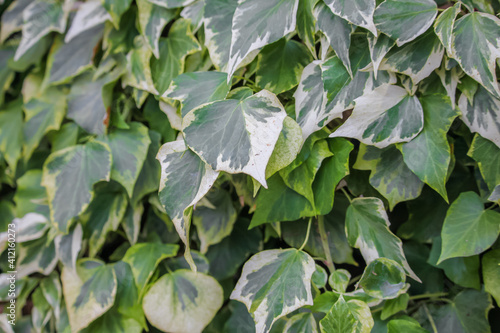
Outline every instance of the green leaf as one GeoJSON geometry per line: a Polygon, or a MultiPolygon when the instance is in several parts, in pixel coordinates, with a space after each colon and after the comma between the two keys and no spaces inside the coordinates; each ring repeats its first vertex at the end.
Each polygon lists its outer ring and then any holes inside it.
{"type": "Polygon", "coordinates": [[[493,192],[498,185],[500,185],[500,148],[490,141],[485,139],[480,135],[476,134],[472,143],[469,151],[467,154],[475,160],[478,164],[482,177],[486,183],[490,191],[493,192]]]}
{"type": "Polygon", "coordinates": [[[101,0],[102,4],[106,10],[107,10],[111,17],[111,19],[116,29],[119,29],[120,25],[120,20],[122,16],[129,8],[132,2],[132,0],[101,0]]]}
{"type": "Polygon", "coordinates": [[[426,333],[430,332],[426,330],[422,328],[417,321],[411,318],[411,321],[409,317],[409,319],[394,319],[390,321],[387,325],[387,332],[390,333],[404,332],[411,333],[426,333]]]}
{"type": "Polygon", "coordinates": [[[10,168],[15,172],[18,159],[20,159],[23,142],[23,123],[22,100],[19,99],[2,106],[0,113],[0,152],[8,163],[10,168]]]}
{"type": "Polygon", "coordinates": [[[82,247],[82,241],[83,231],[82,227],[80,223],[78,223],[66,234],[56,239],[55,243],[56,247],[56,252],[59,259],[65,268],[76,271],[77,258],[82,247]]]}
{"type": "Polygon", "coordinates": [[[64,4],[54,0],[42,0],[40,1],[33,2],[23,10],[23,19],[24,23],[22,29],[22,38],[14,58],[15,61],[19,60],[23,55],[41,39],[51,32],[55,32],[64,33],[68,14],[68,3],[64,4]]]}
{"type": "Polygon", "coordinates": [[[316,321],[312,313],[300,313],[293,316],[287,320],[284,328],[283,333],[318,333],[316,321]]]}
{"type": "Polygon", "coordinates": [[[356,104],[352,114],[330,137],[346,137],[355,138],[366,144],[373,145],[380,148],[386,147],[393,143],[406,142],[410,141],[420,133],[424,125],[423,112],[422,106],[417,97],[408,95],[406,91],[402,88],[397,86],[385,84],[355,100],[356,104]]]}
{"type": "Polygon", "coordinates": [[[455,22],[452,38],[451,50],[452,56],[460,65],[464,71],[497,98],[500,98],[500,90],[498,86],[495,70],[496,64],[496,59],[500,57],[500,20],[492,15],[478,12],[474,12],[464,16],[455,22]]]}
{"type": "Polygon", "coordinates": [[[393,299],[405,292],[404,288],[406,279],[405,272],[399,264],[393,260],[385,258],[377,258],[368,264],[363,273],[359,282],[359,286],[370,296],[381,299],[393,299]]]}
{"type": "Polygon", "coordinates": [[[204,328],[209,324],[223,303],[223,291],[221,287],[214,278],[207,275],[186,270],[179,270],[162,276],[149,290],[144,297],[143,304],[143,308],[147,318],[151,324],[161,330],[176,333],[186,332],[201,333],[204,328]]]}
{"type": "Polygon", "coordinates": [[[448,174],[448,169],[451,159],[451,150],[447,138],[447,133],[454,120],[458,115],[457,111],[452,109],[449,98],[443,95],[436,94],[427,96],[420,98],[424,114],[424,127],[422,131],[416,138],[409,142],[402,145],[401,151],[402,151],[404,160],[409,169],[419,177],[424,182],[435,189],[447,202],[448,198],[445,186],[448,174]]]}
{"type": "Polygon", "coordinates": [[[456,18],[459,13],[461,9],[461,3],[457,2],[454,6],[450,7],[440,14],[434,24],[434,30],[436,34],[439,38],[441,42],[447,50],[448,55],[452,55],[452,48],[453,34],[454,26],[456,18]]]}
{"type": "Polygon", "coordinates": [[[311,54],[316,55],[315,44],[315,28],[316,20],[313,14],[313,8],[317,0],[300,0],[298,5],[297,18],[297,31],[299,36],[304,42],[311,53],[311,54]]]}
{"type": "Polygon", "coordinates": [[[111,266],[105,265],[100,261],[88,259],[80,259],[77,265],[77,273],[67,268],[63,268],[61,275],[64,296],[68,313],[71,330],[76,332],[84,328],[111,308],[115,300],[117,288],[117,281],[115,271],[111,266]]]}
{"type": "Polygon", "coordinates": [[[49,201],[51,221],[57,225],[58,229],[64,232],[68,231],[70,225],[69,221],[85,210],[93,197],[93,184],[99,181],[109,181],[112,158],[110,148],[106,145],[95,141],[91,141],[83,145],[76,145],[56,152],[50,155],[45,162],[43,172],[42,185],[46,188],[49,201]]]}
{"type": "Polygon", "coordinates": [[[436,69],[440,67],[444,54],[444,48],[435,33],[431,29],[429,32],[423,35],[414,41],[399,48],[392,49],[381,62],[380,69],[399,73],[409,76],[412,80],[413,84],[417,84],[430,75],[436,69]]]}
{"type": "Polygon", "coordinates": [[[40,273],[44,275],[48,275],[53,271],[57,264],[58,259],[56,253],[54,242],[54,237],[50,236],[47,234],[42,237],[35,240],[20,244],[17,249],[18,255],[16,263],[17,278],[22,278],[33,273],[40,273]]]}
{"type": "Polygon", "coordinates": [[[469,102],[465,93],[459,98],[459,107],[462,113],[462,117],[461,118],[471,131],[479,133],[482,137],[490,140],[500,147],[500,121],[498,120],[500,116],[500,100],[491,95],[487,90],[480,86],[476,93],[475,92],[473,103],[469,102]]]}
{"type": "Polygon", "coordinates": [[[63,91],[56,88],[49,88],[37,97],[24,104],[24,110],[26,115],[24,127],[24,148],[23,155],[27,161],[35,149],[39,144],[44,135],[51,130],[58,130],[63,120],[66,110],[66,96],[63,91]]]}
{"type": "Polygon", "coordinates": [[[186,6],[195,1],[196,0],[148,0],[148,1],[157,5],[160,6],[167,8],[174,8],[186,6]]]}
{"type": "Polygon", "coordinates": [[[133,191],[138,177],[147,155],[149,145],[151,142],[148,133],[148,129],[140,123],[134,122],[128,124],[129,129],[125,130],[120,129],[116,129],[106,136],[98,138],[99,141],[109,146],[111,150],[113,158],[110,177],[121,184],[126,190],[129,197],[132,197],[133,191]]]}
{"type": "Polygon", "coordinates": [[[315,270],[314,260],[307,254],[295,249],[279,250],[275,249],[260,252],[249,259],[245,264],[240,278],[230,298],[244,303],[255,321],[257,333],[269,332],[274,322],[278,319],[305,305],[313,305],[311,290],[311,278],[315,270]]]}
{"type": "Polygon", "coordinates": [[[3,44],[10,35],[21,30],[24,22],[23,17],[23,11],[33,2],[30,0],[19,0],[11,3],[3,13],[1,18],[0,41],[3,44]]]}
{"type": "Polygon", "coordinates": [[[139,31],[147,42],[148,47],[150,48],[156,58],[160,59],[159,40],[164,28],[177,14],[177,10],[168,9],[158,6],[147,0],[137,0],[139,31]]]}
{"type": "Polygon", "coordinates": [[[186,147],[184,141],[175,141],[163,145],[158,153],[157,158],[161,165],[162,170],[159,191],[159,199],[174,224],[179,236],[186,246],[185,256],[191,266],[195,269],[195,265],[190,256],[189,251],[189,230],[192,211],[189,208],[196,204],[211,188],[219,174],[208,165],[203,162],[199,157],[186,147]]]}
{"type": "Polygon", "coordinates": [[[296,17],[298,6],[298,0],[287,1],[283,0],[247,0],[239,2],[234,14],[232,22],[232,35],[230,53],[227,66],[228,78],[229,80],[236,70],[250,53],[268,44],[275,42],[296,29],[296,17]]]}
{"type": "Polygon", "coordinates": [[[127,55],[127,70],[122,80],[122,85],[126,86],[126,85],[157,95],[159,94],[154,82],[153,75],[154,71],[152,70],[155,59],[151,59],[153,54],[143,37],[137,36],[134,40],[134,47],[127,55]]]}
{"type": "Polygon", "coordinates": [[[425,32],[433,24],[438,12],[436,2],[432,0],[386,0],[375,9],[374,20],[377,29],[392,38],[396,40],[398,47],[413,40],[425,32]]]}
{"type": "MultiPolygon", "coordinates": [[[[101,3],[101,1],[90,1],[81,4],[78,9],[72,21],[71,25],[66,34],[64,39],[65,43],[69,43],[72,39],[81,34],[88,31],[97,26],[101,26],[101,31],[103,27],[102,23],[111,18],[106,10],[101,3]]],[[[95,45],[101,37],[98,33],[95,45]]],[[[89,48],[93,50],[93,46],[89,48]]]]}
{"type": "Polygon", "coordinates": [[[159,45],[159,58],[151,60],[151,67],[154,85],[158,90],[159,94],[163,95],[170,85],[172,80],[183,72],[185,60],[186,56],[200,50],[200,46],[193,34],[190,27],[190,21],[183,19],[177,19],[171,27],[167,38],[161,38],[159,45]]]}
{"type": "Polygon", "coordinates": [[[160,262],[167,258],[175,256],[180,246],[172,244],[150,243],[138,243],[129,248],[122,260],[130,265],[139,294],[143,293],[147,284],[160,262]]]}
{"type": "Polygon", "coordinates": [[[88,239],[89,257],[95,257],[103,246],[106,240],[107,233],[118,229],[120,223],[124,216],[127,206],[127,196],[120,188],[113,183],[102,183],[95,186],[95,195],[84,213],[80,215],[80,220],[83,226],[84,232],[84,237],[88,239]]]}
{"type": "Polygon", "coordinates": [[[187,73],[180,75],[173,80],[169,88],[164,95],[165,96],[182,102],[181,114],[183,117],[189,112],[200,105],[225,99],[229,91],[230,87],[227,83],[227,73],[209,71],[211,72],[201,72],[187,73]]]}
{"type": "Polygon", "coordinates": [[[310,53],[304,45],[293,40],[289,40],[282,38],[276,42],[263,48],[259,55],[258,65],[257,63],[256,81],[257,85],[274,93],[279,94],[289,90],[296,86],[299,82],[303,68],[311,62],[312,58],[310,53]]]}
{"type": "Polygon", "coordinates": [[[329,278],[328,282],[331,288],[336,291],[340,293],[345,293],[351,279],[351,275],[347,270],[343,269],[336,269],[336,270],[332,272],[329,278]]]}
{"type": "Polygon", "coordinates": [[[382,257],[393,260],[402,266],[407,274],[415,280],[420,281],[410,268],[404,254],[401,240],[390,231],[388,217],[381,200],[377,198],[355,198],[347,209],[346,218],[346,230],[347,238],[351,246],[358,248],[361,252],[365,261],[369,264],[376,259],[382,257]]]}
{"type": "Polygon", "coordinates": [[[384,306],[381,313],[381,319],[384,320],[401,311],[405,311],[407,308],[410,297],[408,293],[404,293],[393,299],[389,299],[385,301],[384,306]]]}
{"type": "Polygon", "coordinates": [[[500,279],[500,249],[496,249],[487,252],[483,255],[482,260],[482,274],[486,291],[493,296],[498,305],[500,302],[500,287],[498,283],[500,279]]]}
{"type": "Polygon", "coordinates": [[[40,289],[47,303],[49,304],[53,311],[54,315],[57,319],[60,315],[60,307],[62,296],[62,290],[60,282],[58,273],[54,272],[51,275],[43,279],[40,284],[40,289]]]}
{"type": "Polygon", "coordinates": [[[197,229],[198,236],[201,242],[200,250],[203,254],[207,252],[209,246],[219,243],[224,238],[230,234],[237,217],[237,212],[233,205],[233,204],[230,194],[226,191],[217,189],[213,189],[207,193],[202,202],[198,204],[196,209],[193,213],[193,222],[197,229]]]}
{"type": "Polygon", "coordinates": [[[382,194],[388,200],[391,211],[399,203],[417,198],[421,193],[424,184],[408,167],[404,161],[403,155],[393,146],[384,149],[380,149],[370,146],[361,145],[357,160],[353,167],[360,170],[369,170],[371,171],[369,180],[370,184],[382,194]]]}
{"type": "Polygon", "coordinates": [[[29,170],[21,177],[17,179],[17,189],[13,199],[16,205],[16,217],[22,217],[29,213],[37,213],[42,215],[49,219],[50,213],[47,198],[46,189],[41,185],[42,177],[42,170],[29,170]]]}
{"type": "Polygon", "coordinates": [[[335,14],[350,22],[355,25],[362,27],[368,30],[376,36],[377,34],[377,30],[374,24],[373,19],[376,4],[374,0],[326,0],[324,1],[332,11],[335,14]]]}
{"type": "Polygon", "coordinates": [[[480,197],[475,192],[464,192],[453,202],[448,211],[443,227],[441,235],[443,241],[441,254],[437,263],[449,258],[470,256],[482,253],[494,243],[500,232],[500,213],[490,210],[485,210],[484,205],[480,197]]]}
{"type": "Polygon", "coordinates": [[[370,55],[372,62],[375,78],[377,77],[378,71],[381,63],[386,55],[393,47],[397,43],[393,39],[383,34],[379,34],[377,37],[370,34],[366,37],[368,38],[368,43],[370,51],[370,55]]]}
{"type": "Polygon", "coordinates": [[[356,300],[345,301],[343,296],[341,294],[334,305],[324,318],[320,322],[321,333],[338,332],[369,333],[374,326],[374,322],[370,312],[370,310],[366,303],[356,300]]]}
{"type": "Polygon", "coordinates": [[[236,100],[228,100],[210,103],[190,111],[183,119],[183,131],[187,145],[216,171],[225,171],[229,173],[246,173],[254,178],[266,188],[265,170],[268,162],[283,126],[283,121],[286,116],[286,112],[275,95],[264,90],[240,102],[236,100]]]}

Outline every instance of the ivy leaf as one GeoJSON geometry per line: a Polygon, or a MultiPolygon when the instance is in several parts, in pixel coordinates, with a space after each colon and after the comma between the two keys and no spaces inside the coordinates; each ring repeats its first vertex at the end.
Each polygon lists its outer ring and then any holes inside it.
{"type": "Polygon", "coordinates": [[[312,57],[306,47],[302,43],[282,38],[276,42],[263,48],[259,55],[256,76],[256,82],[258,86],[268,90],[276,94],[280,94],[293,88],[298,84],[303,68],[312,61],[312,57]]]}
{"type": "Polygon", "coordinates": [[[438,12],[436,2],[432,0],[386,0],[375,9],[374,20],[377,29],[396,40],[397,45],[401,46],[413,40],[425,32],[433,24],[438,12]]]}
{"type": "Polygon", "coordinates": [[[128,123],[129,129],[116,129],[106,136],[99,138],[99,141],[107,144],[110,148],[112,153],[113,159],[111,170],[111,178],[121,184],[126,190],[129,197],[132,197],[135,184],[147,155],[148,147],[151,142],[149,136],[147,127],[137,122],[128,123]]]}
{"type": "Polygon", "coordinates": [[[468,155],[474,159],[478,164],[482,177],[486,183],[490,191],[493,192],[498,185],[500,185],[500,148],[490,141],[485,139],[481,135],[476,134],[470,148],[468,155]]]}
{"type": "Polygon", "coordinates": [[[356,105],[351,116],[347,120],[344,124],[339,127],[330,137],[348,137],[355,138],[366,144],[373,145],[380,148],[384,148],[394,143],[410,141],[418,135],[422,129],[424,124],[422,106],[416,96],[410,96],[403,88],[396,86],[385,84],[355,100],[356,105]]]}
{"type": "Polygon", "coordinates": [[[66,96],[63,91],[56,88],[49,88],[37,97],[24,104],[24,110],[26,115],[24,127],[24,149],[23,154],[27,161],[35,149],[39,144],[44,135],[51,130],[58,130],[63,120],[66,110],[66,96]]]}
{"type": "Polygon", "coordinates": [[[311,277],[315,270],[314,260],[307,253],[294,249],[261,251],[252,257],[245,263],[242,273],[230,298],[244,303],[255,321],[257,333],[269,332],[274,322],[278,319],[305,305],[313,305],[311,290],[311,277]]]}
{"type": "Polygon", "coordinates": [[[189,112],[183,119],[183,131],[187,145],[216,171],[225,171],[229,173],[246,173],[254,178],[266,188],[265,170],[268,162],[283,126],[283,121],[286,116],[286,112],[275,95],[264,90],[242,101],[232,100],[220,101],[206,104],[189,112]]]}
{"type": "Polygon", "coordinates": [[[57,265],[58,259],[56,255],[55,242],[54,237],[46,233],[44,236],[35,240],[23,243],[18,246],[18,256],[16,262],[17,264],[16,269],[17,273],[16,276],[20,279],[33,273],[40,273],[44,275],[49,275],[57,265]]]}
{"type": "Polygon", "coordinates": [[[451,150],[447,138],[447,133],[454,120],[458,115],[457,111],[452,109],[449,98],[443,95],[436,94],[427,96],[420,98],[424,114],[424,127],[422,131],[416,138],[409,142],[402,145],[401,151],[402,151],[404,160],[409,169],[419,177],[424,182],[434,189],[447,201],[448,197],[445,186],[451,157],[451,150]]]}
{"type": "Polygon", "coordinates": [[[500,277],[500,265],[498,264],[500,261],[500,249],[496,249],[486,252],[482,257],[482,274],[486,291],[491,294],[498,304],[500,300],[500,288],[498,284],[500,277]]]}
{"type": "MultiPolygon", "coordinates": [[[[72,21],[72,23],[65,36],[64,41],[65,43],[69,43],[72,39],[86,31],[90,30],[95,27],[100,25],[111,18],[109,14],[103,6],[100,1],[90,1],[81,4],[78,9],[72,21]]],[[[102,36],[97,38],[96,45],[97,42],[102,36]]],[[[91,46],[90,49],[94,49],[91,46]]]]}
{"type": "Polygon", "coordinates": [[[78,255],[82,247],[82,242],[83,230],[80,222],[70,229],[69,233],[58,238],[57,238],[55,243],[57,256],[63,265],[65,267],[76,272],[77,261],[78,255]]]}
{"type": "Polygon", "coordinates": [[[351,279],[351,275],[347,270],[343,269],[336,269],[335,271],[331,272],[328,282],[330,286],[333,290],[338,292],[341,293],[345,293],[351,279]]]}
{"type": "Polygon", "coordinates": [[[471,131],[479,133],[482,137],[490,140],[500,147],[500,99],[496,98],[484,88],[480,86],[474,96],[472,104],[467,98],[467,94],[463,93],[460,98],[458,104],[462,114],[461,118],[471,131]]]}
{"type": "Polygon", "coordinates": [[[76,145],[56,152],[50,155],[45,162],[43,172],[42,185],[46,188],[49,201],[51,220],[57,225],[58,229],[64,232],[68,231],[70,225],[69,221],[74,217],[78,215],[85,210],[94,195],[93,184],[99,181],[109,181],[110,177],[112,158],[109,146],[95,141],[91,141],[83,145],[76,145]]]}
{"type": "Polygon", "coordinates": [[[368,39],[368,43],[370,51],[370,55],[372,62],[375,79],[377,77],[378,71],[381,63],[386,55],[393,47],[397,43],[393,39],[384,34],[379,34],[378,36],[374,36],[369,34],[367,37],[368,39]]]}
{"type": "Polygon", "coordinates": [[[181,239],[186,246],[185,258],[192,268],[197,269],[190,255],[189,244],[189,230],[192,211],[189,208],[196,204],[211,188],[219,174],[208,165],[203,162],[199,157],[186,147],[184,141],[175,141],[163,145],[158,153],[157,158],[161,165],[162,170],[159,191],[159,199],[173,223],[181,239]],[[178,193],[184,193],[180,197],[178,193]]]}
{"type": "Polygon", "coordinates": [[[159,40],[164,28],[177,14],[177,10],[168,9],[158,6],[147,0],[137,0],[139,31],[147,42],[148,47],[150,48],[156,58],[160,59],[159,40]]]}
{"type": "Polygon", "coordinates": [[[227,83],[227,73],[211,71],[209,72],[199,72],[185,73],[178,76],[173,80],[169,88],[163,96],[177,100],[182,102],[181,114],[183,118],[188,112],[201,105],[206,103],[213,102],[225,99],[229,91],[230,87],[227,83]]]}
{"type": "Polygon", "coordinates": [[[228,77],[228,81],[230,79],[238,67],[251,52],[276,41],[295,30],[296,26],[296,17],[298,6],[298,0],[287,1],[283,0],[248,0],[239,2],[234,14],[232,22],[232,32],[230,53],[227,67],[228,77]]]}
{"type": "Polygon", "coordinates": [[[155,243],[151,242],[152,243],[138,243],[129,248],[122,260],[130,265],[139,294],[142,294],[147,284],[160,262],[167,258],[173,257],[177,254],[179,247],[178,245],[170,244],[155,243]]]}
{"type": "Polygon", "coordinates": [[[35,169],[33,170],[28,170],[24,175],[17,179],[17,189],[13,199],[16,207],[16,217],[22,217],[29,213],[36,213],[44,216],[49,220],[50,215],[46,191],[44,187],[41,185],[42,177],[42,170],[35,169]]]}
{"type": "Polygon", "coordinates": [[[8,37],[14,33],[20,31],[22,28],[24,20],[23,17],[23,13],[26,7],[27,7],[33,2],[30,0],[19,0],[11,3],[2,14],[1,19],[0,39],[0,43],[3,44],[8,37]]]}
{"type": "Polygon", "coordinates": [[[394,319],[388,322],[387,327],[388,333],[406,332],[409,333],[425,333],[429,332],[427,330],[422,328],[417,321],[412,318],[407,318],[409,319],[403,318],[399,319],[394,319]]]}
{"type": "Polygon", "coordinates": [[[103,7],[107,10],[111,17],[111,21],[113,22],[114,27],[118,30],[120,26],[120,21],[122,16],[129,8],[132,2],[132,0],[101,0],[103,7]]]}
{"type": "Polygon", "coordinates": [[[320,322],[321,333],[338,332],[369,333],[375,324],[371,315],[370,310],[366,303],[356,300],[345,301],[343,296],[341,294],[338,299],[330,310],[320,322]]]}
{"type": "Polygon", "coordinates": [[[176,8],[186,6],[195,1],[196,0],[147,0],[150,2],[162,7],[167,8],[176,8]]]}
{"type": "Polygon", "coordinates": [[[401,240],[390,231],[388,217],[381,200],[377,198],[355,198],[347,209],[346,218],[346,232],[349,243],[360,250],[367,264],[378,258],[384,257],[395,261],[403,267],[406,273],[416,281],[421,281],[410,268],[404,254],[401,240]]]}
{"type": "Polygon", "coordinates": [[[41,39],[51,32],[55,32],[64,33],[68,14],[68,4],[61,4],[60,2],[53,0],[42,0],[40,1],[33,2],[23,10],[23,19],[24,23],[22,29],[22,39],[16,51],[14,58],[15,61],[19,60],[23,55],[41,39]]]}
{"type": "Polygon", "coordinates": [[[407,44],[400,48],[393,49],[382,61],[380,65],[380,69],[404,74],[410,77],[415,85],[430,75],[436,69],[441,65],[442,60],[444,53],[444,48],[434,32],[432,30],[412,42],[407,44]]]}
{"type": "Polygon", "coordinates": [[[317,0],[301,0],[298,5],[297,18],[297,31],[299,36],[304,42],[311,54],[316,55],[315,44],[315,26],[316,22],[315,18],[313,14],[313,8],[317,0]]]}
{"type": "Polygon", "coordinates": [[[374,0],[325,0],[325,2],[335,15],[339,16],[355,25],[362,27],[368,30],[376,36],[377,34],[377,30],[374,24],[373,19],[376,4],[374,0]]]}
{"type": "Polygon", "coordinates": [[[382,320],[385,320],[393,315],[406,310],[407,308],[410,297],[408,293],[404,293],[393,299],[389,299],[385,301],[384,306],[382,310],[381,317],[382,320]]]}
{"type": "Polygon", "coordinates": [[[187,332],[200,333],[209,324],[223,303],[223,289],[214,278],[207,275],[186,270],[179,270],[165,275],[153,284],[144,297],[143,304],[144,311],[149,322],[160,330],[175,333],[187,332]]]}
{"type": "Polygon", "coordinates": [[[23,123],[22,100],[18,99],[1,107],[0,116],[0,152],[8,163],[10,168],[14,171],[16,170],[17,162],[20,157],[23,144],[23,123]]]}
{"type": "Polygon", "coordinates": [[[453,58],[456,59],[464,71],[497,98],[500,98],[500,90],[498,86],[495,70],[495,65],[496,59],[500,57],[500,20],[492,15],[478,12],[474,12],[464,16],[455,22],[453,33],[451,49],[453,58]]]}
{"type": "Polygon", "coordinates": [[[123,219],[121,223],[126,235],[128,240],[131,245],[136,245],[139,235],[141,226],[141,222],[142,216],[144,212],[144,207],[141,201],[134,206],[130,203],[128,206],[123,219]]]}
{"type": "Polygon", "coordinates": [[[439,16],[434,24],[434,30],[436,34],[439,38],[441,42],[447,50],[448,55],[452,55],[452,50],[453,34],[454,26],[456,18],[459,13],[461,9],[461,3],[457,2],[454,6],[450,7],[443,12],[439,16]]]}
{"type": "Polygon", "coordinates": [[[442,251],[437,264],[449,258],[470,256],[482,253],[494,243],[500,232],[500,213],[490,210],[485,210],[484,205],[480,197],[475,192],[464,192],[453,202],[448,211],[443,227],[441,235],[442,239],[442,251]]]}
{"type": "Polygon", "coordinates": [[[122,86],[130,86],[140,90],[146,91],[155,95],[158,95],[159,93],[153,81],[153,73],[152,68],[155,60],[150,58],[153,56],[151,49],[147,45],[145,40],[142,37],[138,36],[134,39],[134,48],[127,55],[127,70],[122,80],[122,86]]]}
{"type": "Polygon", "coordinates": [[[317,328],[317,324],[315,319],[312,313],[300,313],[293,316],[287,320],[284,328],[283,333],[318,333],[317,328]]]}
{"type": "Polygon", "coordinates": [[[369,180],[370,184],[382,194],[388,200],[391,211],[395,207],[397,203],[417,198],[421,193],[423,186],[422,182],[408,167],[405,163],[402,154],[393,146],[381,150],[374,147],[362,145],[356,162],[353,167],[360,170],[370,170],[371,172],[369,180]]]}
{"type": "Polygon", "coordinates": [[[364,271],[362,276],[359,282],[359,286],[362,287],[366,294],[373,297],[381,299],[393,299],[399,296],[400,294],[405,292],[404,288],[406,279],[405,272],[399,264],[393,260],[385,258],[377,258],[368,264],[364,271]]]}

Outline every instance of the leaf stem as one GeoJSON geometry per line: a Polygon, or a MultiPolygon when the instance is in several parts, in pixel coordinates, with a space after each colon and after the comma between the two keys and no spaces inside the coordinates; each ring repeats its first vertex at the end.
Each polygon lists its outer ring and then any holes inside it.
{"type": "Polygon", "coordinates": [[[317,219],[318,223],[318,228],[323,248],[326,258],[326,264],[330,271],[330,273],[334,271],[335,270],[335,266],[333,262],[328,242],[328,238],[326,232],[324,224],[324,216],[320,215],[317,219]]]}
{"type": "Polygon", "coordinates": [[[438,333],[437,328],[433,319],[426,305],[427,304],[423,304],[423,308],[427,316],[434,333],[438,333]]]}
{"type": "Polygon", "coordinates": [[[427,298],[432,298],[446,296],[449,294],[446,292],[439,292],[437,293],[422,294],[420,295],[410,296],[409,300],[415,300],[427,298]]]}
{"type": "Polygon", "coordinates": [[[351,204],[352,202],[352,200],[350,196],[346,190],[342,187],[340,188],[341,190],[345,195],[349,201],[351,204]]]}
{"type": "Polygon", "coordinates": [[[486,209],[486,210],[490,210],[496,208],[496,206],[500,205],[498,203],[494,203],[494,204],[487,208],[486,209]]]}
{"type": "Polygon", "coordinates": [[[303,243],[299,249],[297,250],[302,251],[303,249],[306,245],[308,241],[310,233],[312,222],[312,216],[309,220],[307,230],[305,239],[303,243]]]}

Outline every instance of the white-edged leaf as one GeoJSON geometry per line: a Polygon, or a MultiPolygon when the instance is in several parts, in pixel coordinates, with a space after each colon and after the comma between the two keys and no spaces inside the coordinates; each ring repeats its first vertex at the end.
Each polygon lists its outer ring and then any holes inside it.
{"type": "Polygon", "coordinates": [[[90,29],[103,23],[107,20],[111,19],[110,15],[102,5],[100,0],[93,0],[81,4],[64,39],[65,43],[69,42],[76,36],[85,31],[90,29]]]}
{"type": "Polygon", "coordinates": [[[434,30],[436,34],[439,38],[441,42],[445,47],[447,51],[448,55],[451,55],[451,51],[453,35],[454,26],[456,18],[461,9],[461,2],[457,2],[455,5],[447,9],[439,16],[434,24],[434,30]]]}
{"type": "Polygon", "coordinates": [[[12,34],[22,29],[23,21],[23,12],[25,8],[32,3],[32,0],[18,0],[12,2],[3,13],[1,17],[0,43],[2,43],[12,34]]]}
{"type": "Polygon", "coordinates": [[[372,34],[377,35],[377,30],[374,24],[373,17],[375,9],[376,1],[374,0],[325,0],[324,2],[329,6],[333,13],[339,16],[355,25],[362,27],[370,31],[372,34]]]}
{"type": "Polygon", "coordinates": [[[370,51],[370,55],[372,62],[375,79],[377,76],[380,64],[383,60],[386,55],[396,43],[396,41],[384,34],[379,34],[378,36],[368,35],[368,43],[370,51]]]}

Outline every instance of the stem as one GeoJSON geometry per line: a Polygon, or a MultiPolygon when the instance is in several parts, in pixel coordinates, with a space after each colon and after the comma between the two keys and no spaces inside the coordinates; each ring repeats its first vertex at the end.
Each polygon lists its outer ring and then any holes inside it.
{"type": "Polygon", "coordinates": [[[350,196],[347,192],[342,186],[341,188],[340,188],[342,192],[343,192],[348,199],[351,204],[352,202],[352,200],[350,196]]]}
{"type": "Polygon", "coordinates": [[[433,319],[426,305],[424,304],[423,303],[423,308],[428,318],[434,333],[438,333],[437,328],[433,319]]]}
{"type": "Polygon", "coordinates": [[[439,292],[437,293],[422,294],[420,295],[410,296],[409,300],[415,300],[427,298],[432,298],[446,296],[449,294],[446,292],[439,292]]]}
{"type": "Polygon", "coordinates": [[[309,220],[307,230],[306,236],[304,241],[300,248],[297,250],[302,251],[305,246],[307,243],[309,238],[312,222],[312,216],[309,220]]]}
{"type": "Polygon", "coordinates": [[[496,206],[500,205],[498,203],[494,203],[494,204],[487,208],[486,210],[490,210],[496,208],[496,206]]]}
{"type": "Polygon", "coordinates": [[[335,266],[333,262],[328,242],[328,238],[326,232],[324,224],[324,216],[320,215],[317,219],[318,223],[318,227],[322,244],[324,252],[325,252],[326,260],[326,264],[330,271],[331,272],[335,271],[335,266]]]}
{"type": "Polygon", "coordinates": [[[362,275],[357,275],[359,276],[356,276],[350,280],[348,284],[349,286],[357,282],[357,281],[361,279],[362,275]]]}

